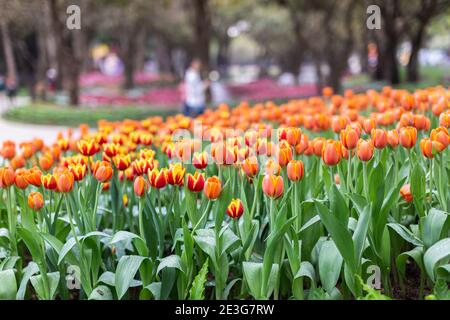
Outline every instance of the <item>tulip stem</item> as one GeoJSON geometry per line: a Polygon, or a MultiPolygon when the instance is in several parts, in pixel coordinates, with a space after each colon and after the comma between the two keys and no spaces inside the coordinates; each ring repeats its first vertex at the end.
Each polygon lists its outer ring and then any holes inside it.
{"type": "Polygon", "coordinates": [[[144,227],[143,216],[143,209],[145,202],[145,197],[143,196],[142,195],[139,199],[139,212],[138,216],[139,222],[139,230],[140,236],[143,240],[147,239],[145,237],[144,227]]]}
{"type": "Polygon", "coordinates": [[[430,178],[429,183],[430,201],[430,206],[432,206],[433,196],[433,167],[434,161],[432,158],[430,161],[430,178]]]}
{"type": "Polygon", "coordinates": [[[367,200],[369,200],[368,187],[368,178],[367,167],[367,163],[365,162],[363,162],[363,188],[364,194],[367,200]]]}
{"type": "Polygon", "coordinates": [[[18,255],[16,239],[16,219],[15,210],[13,210],[13,206],[12,195],[11,193],[12,187],[8,187],[7,190],[7,209],[9,228],[9,232],[11,248],[11,254],[12,256],[16,256],[18,255]]]}
{"type": "Polygon", "coordinates": [[[352,152],[353,151],[349,150],[348,163],[347,181],[347,190],[349,193],[353,193],[353,184],[351,175],[352,167],[352,162],[351,164],[352,156],[352,152]]]}

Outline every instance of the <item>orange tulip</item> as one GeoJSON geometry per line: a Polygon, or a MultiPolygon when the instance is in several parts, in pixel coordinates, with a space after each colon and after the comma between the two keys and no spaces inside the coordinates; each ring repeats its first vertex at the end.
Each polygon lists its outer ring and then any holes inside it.
{"type": "Polygon", "coordinates": [[[288,163],[287,168],[287,173],[289,180],[294,181],[299,181],[303,179],[304,173],[304,165],[302,161],[300,160],[292,160],[288,163]]]}
{"type": "Polygon", "coordinates": [[[343,130],[341,132],[340,136],[340,140],[342,144],[346,149],[351,150],[355,149],[359,138],[359,134],[357,130],[353,127],[349,125],[347,125],[347,127],[343,130]]]}
{"type": "Polygon", "coordinates": [[[443,127],[449,128],[450,126],[450,112],[448,111],[446,112],[441,114],[439,118],[439,125],[443,127]]]}
{"type": "Polygon", "coordinates": [[[103,183],[107,182],[112,178],[113,174],[113,169],[110,163],[105,161],[97,161],[94,165],[92,169],[94,176],[99,182],[103,183]]]}
{"type": "Polygon", "coordinates": [[[4,168],[0,168],[0,188],[7,188],[13,185],[15,181],[15,174],[14,170],[10,167],[2,167],[4,168]]]}
{"type": "Polygon", "coordinates": [[[431,140],[436,141],[442,144],[444,147],[445,149],[450,143],[450,136],[448,130],[444,127],[438,127],[440,128],[433,129],[431,132],[430,136],[431,140]]]}
{"type": "Polygon", "coordinates": [[[187,174],[187,185],[189,190],[193,192],[199,192],[203,190],[205,182],[204,176],[202,173],[196,172],[195,171],[194,175],[190,174],[187,174]]]}
{"type": "Polygon", "coordinates": [[[412,201],[413,199],[413,195],[411,193],[410,188],[410,184],[406,184],[400,189],[400,193],[401,195],[408,203],[412,201]]]}
{"type": "Polygon", "coordinates": [[[277,149],[276,157],[277,157],[278,162],[281,167],[285,167],[290,160],[292,160],[292,148],[289,146],[284,146],[280,145],[277,149]]]}
{"type": "Polygon", "coordinates": [[[208,156],[206,152],[200,152],[202,153],[195,152],[193,155],[192,164],[193,164],[195,168],[202,170],[206,168],[208,164],[208,156]]]}
{"type": "Polygon", "coordinates": [[[242,168],[247,177],[252,178],[258,173],[259,167],[257,158],[254,156],[244,160],[242,164],[242,168]]]}
{"type": "Polygon", "coordinates": [[[441,152],[445,149],[444,145],[437,141],[433,141],[433,140],[429,138],[425,138],[420,141],[420,147],[423,155],[427,158],[432,159],[437,153],[441,152]]]}
{"type": "Polygon", "coordinates": [[[398,146],[399,142],[399,137],[398,132],[395,128],[394,130],[389,130],[387,133],[387,141],[388,143],[391,148],[395,148],[398,146]]]}
{"type": "Polygon", "coordinates": [[[237,219],[241,217],[244,212],[244,208],[241,200],[239,199],[233,199],[228,206],[226,211],[228,216],[234,219],[237,219]]]}
{"type": "Polygon", "coordinates": [[[276,199],[280,197],[283,193],[284,189],[284,184],[283,179],[281,176],[271,175],[265,175],[262,182],[262,188],[265,195],[272,198],[276,199]]]}
{"type": "Polygon", "coordinates": [[[214,176],[207,179],[204,186],[204,193],[206,197],[210,200],[214,200],[218,198],[219,197],[222,190],[222,187],[220,179],[216,176],[214,176]]]}
{"type": "Polygon", "coordinates": [[[47,171],[53,166],[54,159],[53,158],[52,154],[47,152],[39,158],[39,164],[42,170],[47,171]]]}
{"type": "Polygon", "coordinates": [[[366,119],[364,119],[362,125],[365,133],[367,134],[371,134],[372,130],[376,127],[376,123],[374,119],[370,118],[366,119]]]}
{"type": "Polygon", "coordinates": [[[10,159],[14,158],[16,151],[16,146],[14,142],[10,141],[4,141],[3,144],[3,146],[0,153],[1,157],[2,157],[5,159],[10,159]]]}
{"type": "Polygon", "coordinates": [[[148,183],[146,179],[141,176],[139,176],[135,179],[134,184],[134,191],[137,196],[140,197],[145,194],[145,193],[148,189],[148,183]]]}
{"type": "Polygon", "coordinates": [[[49,174],[41,176],[42,185],[43,185],[45,189],[52,190],[58,189],[57,188],[57,183],[56,176],[51,174],[49,174]]]}
{"type": "Polygon", "coordinates": [[[67,193],[72,191],[74,182],[74,177],[72,173],[67,171],[65,172],[59,173],[56,177],[57,187],[58,191],[63,193],[67,193]]]}
{"type": "Polygon", "coordinates": [[[371,140],[365,140],[361,139],[358,141],[357,150],[357,154],[360,160],[366,162],[371,160],[373,156],[374,152],[374,146],[371,140]]]}
{"type": "Polygon", "coordinates": [[[265,167],[265,174],[272,175],[279,175],[281,171],[281,167],[278,162],[273,160],[274,159],[270,159],[266,162],[265,167]]]}
{"type": "Polygon", "coordinates": [[[38,192],[32,192],[28,197],[28,205],[31,209],[35,211],[39,211],[44,205],[44,200],[42,194],[38,192]]]}
{"type": "Polygon", "coordinates": [[[164,188],[167,184],[167,177],[168,173],[166,168],[162,168],[160,171],[158,168],[154,168],[154,169],[149,171],[148,174],[150,184],[153,188],[160,189],[164,188]]]}
{"type": "Polygon", "coordinates": [[[28,173],[26,169],[18,169],[15,173],[15,184],[17,188],[21,189],[25,189],[27,188],[29,184],[26,178],[26,177],[28,173]]]}
{"type": "Polygon", "coordinates": [[[231,147],[226,145],[224,142],[219,142],[214,146],[212,148],[212,156],[213,156],[216,163],[216,164],[223,165],[230,165],[235,163],[237,159],[236,155],[231,147]]]}
{"type": "Polygon", "coordinates": [[[37,187],[40,187],[42,183],[41,180],[42,173],[40,169],[36,167],[32,167],[34,168],[29,169],[27,173],[26,178],[29,184],[31,184],[37,187]]]}
{"type": "Polygon", "coordinates": [[[371,136],[374,147],[378,149],[383,149],[387,144],[388,143],[387,138],[387,134],[385,130],[383,129],[373,129],[371,133],[371,136]]]}
{"type": "Polygon", "coordinates": [[[183,167],[181,163],[177,163],[175,164],[170,164],[167,177],[167,180],[170,185],[179,186],[183,186],[184,182],[184,178],[186,169],[184,168],[183,167]]]}
{"type": "Polygon", "coordinates": [[[413,127],[404,127],[400,129],[399,137],[399,141],[402,146],[409,149],[413,148],[416,143],[417,139],[417,129],[413,127]]]}
{"type": "Polygon", "coordinates": [[[313,139],[312,143],[313,151],[314,154],[319,157],[322,156],[322,153],[326,139],[322,137],[318,137],[314,139],[313,139]]]}
{"type": "Polygon", "coordinates": [[[340,142],[339,141],[331,140],[327,140],[323,147],[322,155],[322,159],[325,164],[331,166],[337,165],[339,162],[341,158],[342,152],[342,146],[340,142]]]}

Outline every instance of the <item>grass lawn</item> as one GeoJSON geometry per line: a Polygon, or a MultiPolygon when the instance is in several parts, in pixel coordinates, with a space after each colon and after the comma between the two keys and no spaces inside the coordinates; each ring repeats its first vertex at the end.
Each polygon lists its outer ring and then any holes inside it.
{"type": "Polygon", "coordinates": [[[165,117],[177,113],[176,108],[168,108],[152,106],[132,106],[110,107],[98,107],[94,108],[76,107],[68,107],[49,104],[33,104],[25,106],[13,108],[7,111],[3,114],[3,118],[13,121],[25,123],[68,126],[75,127],[82,123],[86,123],[92,126],[96,126],[98,121],[102,119],[113,121],[117,121],[125,119],[134,119],[138,120],[157,115],[165,117]]]}

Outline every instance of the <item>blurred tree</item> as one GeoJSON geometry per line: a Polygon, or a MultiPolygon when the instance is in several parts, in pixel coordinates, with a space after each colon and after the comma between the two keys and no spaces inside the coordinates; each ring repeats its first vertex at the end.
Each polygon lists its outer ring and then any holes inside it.
{"type": "Polygon", "coordinates": [[[10,31],[10,23],[14,14],[18,12],[19,1],[0,1],[0,30],[2,39],[2,43],[6,65],[6,76],[12,81],[17,82],[17,75],[16,62],[14,54],[13,45],[11,38],[10,31]]]}
{"type": "Polygon", "coordinates": [[[210,51],[211,29],[211,17],[210,0],[190,0],[193,7],[193,13],[192,20],[193,18],[194,40],[194,51],[196,56],[202,61],[203,67],[206,73],[210,71],[210,51]]]}

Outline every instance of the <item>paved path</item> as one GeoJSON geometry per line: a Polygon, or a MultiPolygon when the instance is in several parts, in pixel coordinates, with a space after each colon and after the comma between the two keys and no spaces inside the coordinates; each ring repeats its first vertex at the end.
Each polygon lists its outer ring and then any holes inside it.
{"type": "MultiPolygon", "coordinates": [[[[27,141],[34,138],[39,138],[43,139],[46,144],[52,144],[55,140],[58,132],[67,130],[67,127],[53,126],[39,125],[25,124],[7,121],[0,117],[0,148],[3,141],[8,140],[12,140],[16,142],[20,142],[27,141]]],[[[0,115],[7,107],[7,102],[5,98],[0,95],[0,115]]],[[[18,102],[19,106],[21,103],[19,100],[18,102]]]]}
{"type": "Polygon", "coordinates": [[[43,139],[46,144],[52,144],[55,140],[58,132],[63,131],[65,132],[66,128],[65,127],[49,126],[35,125],[18,123],[6,121],[0,118],[0,144],[5,140],[12,140],[18,142],[28,141],[33,138],[39,138],[43,139]]]}

